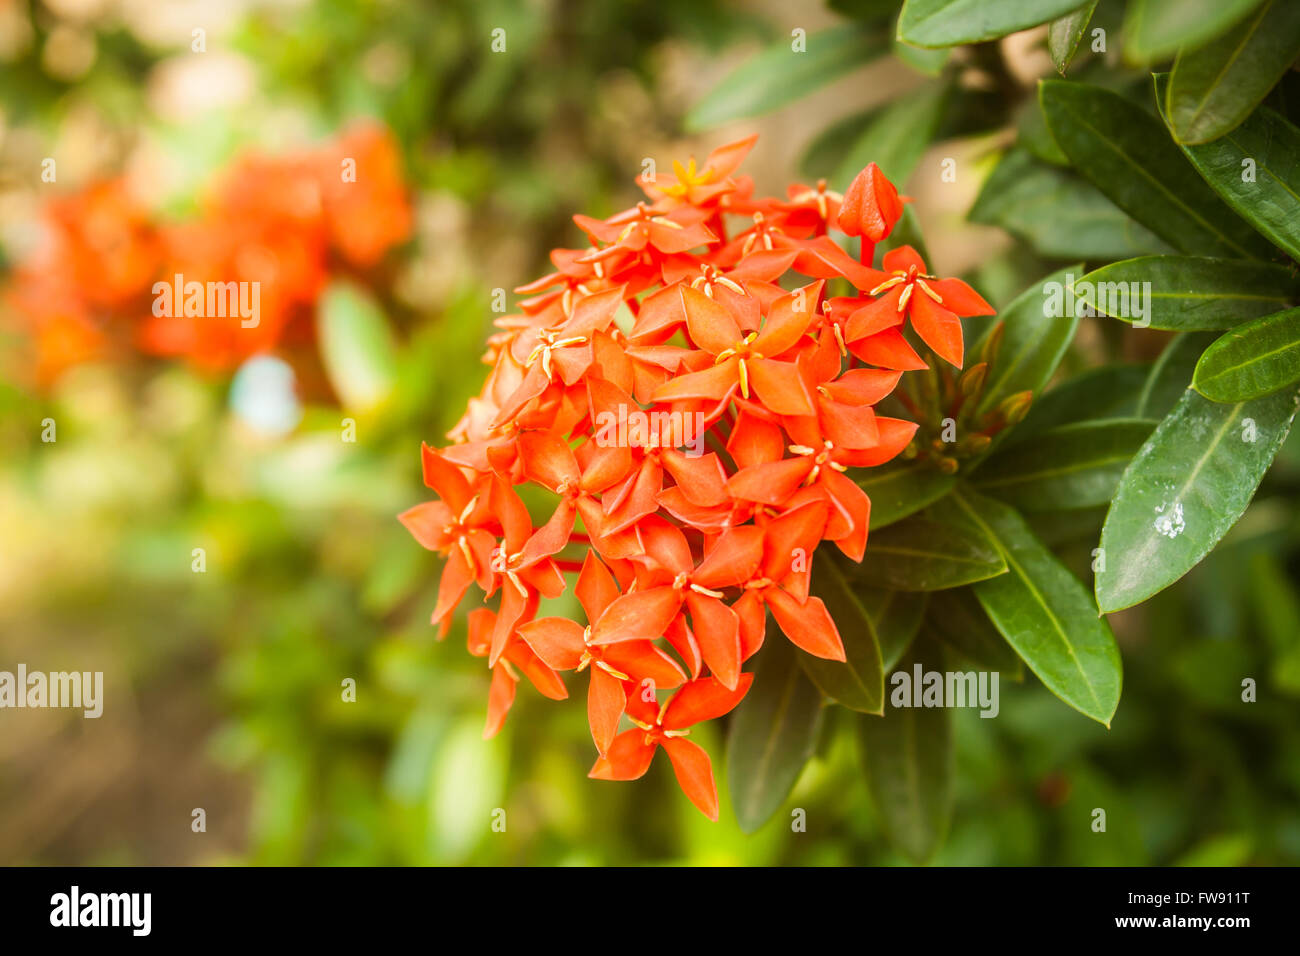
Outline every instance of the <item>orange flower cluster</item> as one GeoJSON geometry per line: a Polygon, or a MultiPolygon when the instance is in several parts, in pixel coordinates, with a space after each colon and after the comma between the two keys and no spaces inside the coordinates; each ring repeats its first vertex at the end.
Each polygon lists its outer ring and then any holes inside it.
{"type": "Polygon", "coordinates": [[[369,124],[356,127],[322,148],[287,156],[244,156],[222,176],[192,221],[157,223],[120,180],[102,182],[48,204],[45,215],[48,241],[32,259],[19,265],[8,299],[35,354],[31,360],[38,382],[48,383],[68,366],[130,348],[163,357],[182,357],[207,370],[228,370],[255,353],[310,339],[310,310],[329,277],[341,271],[370,269],[390,248],[411,235],[413,216],[395,142],[383,128],[369,124]],[[155,283],[172,284],[178,274],[187,283],[258,283],[259,313],[254,324],[236,315],[188,314],[183,300],[157,310],[155,283]]]}
{"type": "Polygon", "coordinates": [[[522,673],[545,697],[568,696],[558,671],[589,671],[588,717],[598,756],[590,776],[618,780],[639,778],[662,746],[686,795],[705,815],[717,819],[717,797],[709,756],[686,736],[692,725],[726,714],[742,700],[752,680],[742,667],[763,645],[767,612],[795,646],[822,659],[845,660],[840,635],[824,603],[810,592],[811,555],[822,540],[860,561],[867,541],[870,501],[846,470],[887,463],[911,441],[916,424],[875,414],[873,406],[892,391],[905,370],[927,367],[902,332],[907,324],[936,354],[959,367],[962,360],[961,316],[994,311],[963,281],[931,277],[917,253],[905,245],[884,255],[884,272],[872,267],[874,244],[891,233],[906,201],[871,164],[842,196],[820,185],[791,187],[786,198],[754,198],[751,179],[731,176],[754,143],[753,137],[714,150],[703,167],[674,165],[674,179],[640,183],[649,200],[603,221],[576,216],[593,248],[553,251],[554,272],[520,289],[522,314],[500,318],[486,358],[492,370],[443,449],[423,448],[423,480],[438,496],[400,515],[420,545],[446,556],[433,622],[443,634],[472,583],[498,602],[468,612],[469,649],[493,669],[486,736],[496,733],[506,716],[522,673]],[[575,593],[586,622],[538,615],[540,599],[560,596],[576,571],[575,593]],[[515,486],[538,485],[552,493],[550,516],[536,526],[515,486]],[[832,228],[861,239],[862,261],[853,260],[828,234],[832,228]],[[830,297],[827,283],[838,280],[855,294],[830,297]],[[804,283],[788,292],[778,281],[792,272],[804,283]],[[745,216],[744,229],[729,234],[727,216],[745,216]]]}

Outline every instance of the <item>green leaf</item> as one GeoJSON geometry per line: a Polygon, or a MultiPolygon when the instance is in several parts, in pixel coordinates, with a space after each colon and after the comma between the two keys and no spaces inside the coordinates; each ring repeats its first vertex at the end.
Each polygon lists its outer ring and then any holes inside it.
{"type": "Polygon", "coordinates": [[[1243,401],[1268,395],[1300,380],[1300,309],[1292,309],[1256,319],[1224,334],[1203,353],[1195,369],[1192,386],[1210,400],[1221,403],[1243,401]]]}
{"type": "Polygon", "coordinates": [[[811,179],[825,178],[828,171],[840,166],[852,145],[860,138],[867,127],[882,110],[872,109],[864,112],[852,114],[832,124],[816,136],[809,145],[800,160],[799,167],[803,175],[811,179]]]}
{"type": "MultiPolygon", "coordinates": [[[[1020,105],[1016,118],[1017,144],[1036,158],[1053,166],[1066,167],[1070,165],[1068,157],[1061,151],[1047,127],[1041,104],[1036,97],[1025,99],[1020,105]]],[[[1086,186],[1081,179],[1070,178],[1071,185],[1081,184],[1086,186]]],[[[1089,192],[1096,195],[1095,191],[1088,187],[1089,192]]],[[[1123,215],[1117,208],[1116,214],[1123,215]]]]}
{"type": "Polygon", "coordinates": [[[1250,257],[1267,253],[1251,230],[1226,207],[1183,158],[1158,119],[1121,95],[1101,88],[1062,80],[1047,80],[1040,82],[1040,97],[1049,127],[1058,145],[1078,170],[1119,207],[1183,253],[1231,257],[1250,257]]]}
{"type": "Polygon", "coordinates": [[[1243,321],[1278,310],[1300,295],[1300,281],[1288,268],[1259,261],[1175,256],[1145,256],[1113,263],[1085,275],[1074,283],[1076,295],[1097,311],[1130,323],[1134,322],[1133,292],[1150,283],[1146,293],[1149,312],[1145,317],[1151,328],[1182,331],[1230,328],[1243,321]],[[1128,301],[1128,308],[1114,309],[1113,303],[1128,301]],[[1123,310],[1129,315],[1115,315],[1123,310]]]}
{"type": "Polygon", "coordinates": [[[942,71],[950,56],[950,50],[945,48],[931,49],[913,46],[896,38],[893,42],[893,52],[896,57],[913,69],[928,76],[938,76],[942,71]]]}
{"type": "Polygon", "coordinates": [[[1098,0],[1090,0],[1081,7],[1056,19],[1049,25],[1048,38],[1048,51],[1056,68],[1063,76],[1074,55],[1096,8],[1098,0]]]}
{"type": "Polygon", "coordinates": [[[828,661],[805,654],[799,656],[805,670],[826,696],[852,709],[875,714],[880,714],[883,689],[871,675],[878,667],[882,676],[895,666],[917,634],[928,602],[928,593],[896,591],[848,584],[854,566],[839,556],[819,556],[814,559],[818,567],[812,583],[812,593],[823,600],[839,628],[846,652],[847,662],[828,661]],[[824,563],[830,566],[824,577],[819,565],[824,563]]]}
{"type": "Polygon", "coordinates": [[[877,114],[862,132],[839,165],[832,181],[847,185],[862,168],[874,161],[888,178],[902,188],[911,175],[937,127],[948,98],[949,85],[945,83],[928,84],[896,100],[877,114]]]}
{"type": "Polygon", "coordinates": [[[973,222],[999,226],[1027,241],[1040,254],[1053,258],[1107,259],[1170,250],[1164,241],[1129,216],[1087,182],[1068,171],[1036,162],[1024,149],[1013,149],[1003,158],[984,185],[967,217],[973,222]]]}
{"type": "Polygon", "coordinates": [[[373,299],[361,288],[345,281],[335,281],[322,294],[317,313],[317,330],[321,359],[330,382],[345,408],[365,411],[377,407],[391,394],[397,371],[396,346],[386,319],[373,299]]]}
{"type": "Polygon", "coordinates": [[[883,708],[883,663],[875,625],[858,592],[851,588],[838,563],[819,548],[814,557],[811,593],[823,601],[835,623],[845,650],[846,662],[827,660],[799,652],[799,661],[807,675],[826,697],[854,710],[879,715],[883,708]]]}
{"type": "MultiPolygon", "coordinates": [[[[1008,396],[1027,390],[1037,395],[1043,390],[1072,341],[1079,320],[1070,307],[1065,292],[1070,278],[1082,271],[1081,264],[1075,264],[1043,278],[1016,297],[998,316],[1005,328],[1003,339],[991,364],[982,397],[976,407],[977,414],[987,413],[1008,396]]],[[[970,354],[977,355],[987,336],[993,334],[991,330],[976,343],[970,354]]]]}
{"type": "Polygon", "coordinates": [[[1205,46],[1180,52],[1174,65],[1168,87],[1166,113],[1176,140],[1197,145],[1214,139],[1238,126],[1280,79],[1300,53],[1300,5],[1292,0],[1268,0],[1226,33],[1205,46]]]}
{"type": "Polygon", "coordinates": [[[1072,423],[1047,430],[1030,440],[999,450],[979,468],[974,480],[979,490],[1029,511],[1086,508],[1104,504],[1109,501],[1127,464],[1156,426],[1154,421],[1133,419],[1114,419],[1072,423]]]}
{"type": "Polygon", "coordinates": [[[924,461],[916,460],[867,469],[862,472],[863,477],[854,476],[857,484],[868,496],[871,502],[869,528],[873,531],[891,524],[920,510],[951,490],[955,482],[953,477],[940,472],[924,461]]]}
{"type": "Polygon", "coordinates": [[[1168,345],[1152,367],[1150,376],[1138,399],[1135,417],[1158,420],[1163,418],[1170,412],[1190,386],[1195,366],[1200,356],[1215,339],[1215,334],[1207,332],[1196,332],[1179,335],[1168,345]]]}
{"type": "Polygon", "coordinates": [[[1147,63],[1174,55],[1181,48],[1194,49],[1210,40],[1244,17],[1261,0],[1132,0],[1126,10],[1122,34],[1125,56],[1132,63],[1147,63]]]}
{"type": "Polygon", "coordinates": [[[1139,397],[1150,373],[1150,366],[1133,364],[1125,365],[1111,364],[1089,369],[1048,390],[1033,402],[1026,417],[1010,431],[1004,445],[1010,447],[1051,428],[1082,420],[1093,421],[1098,419],[1135,417],[1139,397]]]}
{"type": "Polygon", "coordinates": [[[752,834],[768,820],[786,798],[815,749],[823,715],[822,696],[797,663],[795,647],[781,636],[767,642],[758,658],[753,684],[731,719],[727,748],[728,786],[738,822],[744,831],[752,834]]]}
{"type": "Polygon", "coordinates": [[[1057,18],[1079,5],[1080,0],[906,0],[898,24],[898,35],[901,40],[922,47],[943,47],[995,39],[1057,18]]]}
{"type": "Polygon", "coordinates": [[[960,586],[1005,573],[1007,567],[995,545],[971,528],[914,516],[873,533],[864,557],[852,579],[856,584],[907,591],[929,591],[960,586]]]}
{"type": "MultiPolygon", "coordinates": [[[[859,745],[871,795],[889,839],[914,862],[927,862],[943,841],[950,822],[953,800],[954,754],[950,708],[890,707],[882,717],[864,717],[857,721],[859,745]]],[[[917,658],[911,654],[898,669],[910,671],[917,658]]]]}
{"type": "Polygon", "coordinates": [[[976,596],[1001,634],[1048,689],[1075,709],[1108,727],[1118,705],[1122,680],[1120,658],[1113,634],[1080,581],[1036,539],[1021,516],[1010,507],[962,488],[941,503],[947,508],[958,512],[999,543],[1011,573],[975,585],[976,596]]]}
{"type": "Polygon", "coordinates": [[[1023,664],[1019,657],[993,624],[971,588],[962,588],[937,592],[931,596],[925,619],[926,630],[979,668],[998,672],[1018,681],[1023,679],[1023,664]]]}
{"type": "Polygon", "coordinates": [[[841,25],[807,36],[805,52],[795,52],[790,37],[785,37],[747,61],[706,95],[686,116],[685,125],[688,131],[701,132],[729,121],[765,113],[801,98],[884,53],[888,42],[880,32],[853,25],[841,25]]]}
{"type": "Polygon", "coordinates": [[[888,673],[895,668],[918,634],[930,595],[922,592],[907,592],[862,588],[857,592],[874,625],[881,652],[884,672],[888,673]]]}
{"type": "Polygon", "coordinates": [[[1289,429],[1296,410],[1296,394],[1290,390],[1247,402],[1216,404],[1189,389],[1144,445],[1124,473],[1104,525],[1100,542],[1107,565],[1096,576],[1097,598],[1103,611],[1111,612],[1137,604],[1178,580],[1210,551],[1245,510],[1289,429]]]}
{"type": "Polygon", "coordinates": [[[1293,259],[1300,260],[1300,129],[1269,108],[1260,106],[1242,124],[1213,142],[1197,146],[1186,145],[1181,148],[1205,180],[1235,209],[1264,236],[1293,259]]]}

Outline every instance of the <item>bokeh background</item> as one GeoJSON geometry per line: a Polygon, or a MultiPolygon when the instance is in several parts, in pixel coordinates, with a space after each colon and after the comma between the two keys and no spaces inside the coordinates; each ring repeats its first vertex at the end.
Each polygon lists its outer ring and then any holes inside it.
{"type": "MultiPolygon", "coordinates": [[[[0,0],[0,269],[12,273],[42,245],[49,201],[114,177],[153,215],[182,219],[201,207],[210,184],[242,157],[316,148],[365,119],[390,129],[414,209],[411,231],[366,277],[372,324],[335,347],[366,352],[358,385],[345,361],[315,372],[291,361],[266,375],[135,354],[82,362],[38,382],[18,360],[0,368],[0,669],[104,671],[104,717],[57,710],[0,711],[0,863],[501,864],[699,863],[892,864],[900,861],[877,827],[854,747],[836,712],[789,805],[807,810],[807,832],[791,833],[787,811],[752,837],[739,832],[722,792],[722,822],[711,825],[679,795],[664,761],[635,786],[588,781],[592,750],[580,700],[555,705],[524,687],[502,734],[481,740],[489,672],[465,653],[463,620],[440,645],[429,625],[439,564],[398,525],[395,514],[421,499],[419,441],[440,442],[479,385],[493,289],[511,289],[547,271],[548,249],[579,242],[571,214],[607,215],[636,201],[643,158],[666,164],[758,130],[762,137],[745,168],[768,194],[809,173],[836,122],[909,95],[927,76],[898,57],[885,57],[777,111],[686,136],[683,119],[701,97],[766,43],[839,21],[821,5],[694,0],[0,0]],[[41,181],[43,158],[57,157],[57,182],[41,181]],[[505,29],[506,52],[490,51],[492,30],[505,29]],[[41,441],[43,420],[57,422],[57,442],[41,441]],[[193,548],[205,549],[206,572],[192,571],[193,548]],[[506,831],[492,830],[494,808],[507,810],[506,831]],[[193,809],[205,809],[206,832],[191,829],[193,809]],[[355,422],[356,442],[341,440],[345,417],[355,422]],[[346,678],[357,682],[354,704],[339,692],[346,678]]],[[[1294,697],[1245,707],[1218,675],[1268,671],[1300,632],[1296,587],[1300,458],[1293,438],[1245,522],[1182,584],[1114,622],[1125,658],[1125,693],[1111,732],[1063,706],[1035,683],[1004,687],[1000,720],[957,713],[957,814],[939,864],[1300,863],[1300,726],[1294,697]],[[1093,806],[1109,810],[1104,840],[1088,827],[1093,806]]],[[[1005,136],[961,137],[957,128],[926,148],[919,170],[952,156],[974,173],[951,184],[918,172],[907,185],[939,271],[969,278],[998,303],[1048,268],[1004,230],[965,219],[1005,136]]],[[[1049,68],[1039,29],[1000,41],[1010,95],[1023,95],[1049,68]]],[[[9,358],[24,356],[20,316],[6,303],[0,343],[9,358]]],[[[1072,367],[1100,360],[1103,334],[1085,322],[1072,367]]],[[[1159,350],[1155,332],[1120,344],[1136,360],[1159,350]]],[[[1300,655],[1289,653],[1291,676],[1280,685],[1300,688],[1300,655]]],[[[722,740],[702,741],[721,763],[722,740]]]]}

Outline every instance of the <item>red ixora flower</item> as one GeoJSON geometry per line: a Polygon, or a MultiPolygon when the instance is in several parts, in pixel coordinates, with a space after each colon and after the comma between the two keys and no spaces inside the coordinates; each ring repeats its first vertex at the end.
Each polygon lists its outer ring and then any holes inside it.
{"type": "Polygon", "coordinates": [[[443,449],[423,448],[425,482],[438,496],[400,516],[419,542],[447,559],[432,620],[444,634],[473,584],[496,606],[469,611],[471,653],[486,657],[493,674],[486,736],[500,729],[522,673],[547,698],[566,696],[560,673],[588,671],[588,717],[597,753],[592,778],[627,781],[642,776],[662,746],[686,795],[706,816],[718,818],[716,789],[708,753],[687,738],[693,725],[723,716],[742,701],[753,680],[744,663],[762,649],[769,610],[783,636],[807,654],[843,662],[845,649],[827,606],[811,591],[812,552],[824,541],[859,561],[867,545],[871,502],[851,474],[890,461],[908,445],[917,425],[873,411],[908,370],[927,367],[905,335],[907,327],[946,362],[962,364],[961,316],[992,313],[982,298],[957,279],[935,279],[908,246],[890,250],[875,269],[874,244],[888,237],[906,201],[873,163],[841,195],[826,186],[791,186],[785,199],[752,197],[753,182],[732,176],[755,141],[753,137],[715,149],[703,165],[675,163],[673,178],[640,183],[650,200],[604,220],[575,217],[592,248],[553,251],[554,272],[520,288],[522,314],[498,318],[485,359],[491,370],[443,449]],[[584,620],[537,616],[540,598],[556,596],[573,578],[584,620]],[[545,490],[552,502],[531,515],[513,488],[527,483],[545,490]],[[849,256],[830,234],[834,230],[862,241],[860,259],[849,256]],[[744,217],[741,231],[728,231],[728,217],[744,217]]]}

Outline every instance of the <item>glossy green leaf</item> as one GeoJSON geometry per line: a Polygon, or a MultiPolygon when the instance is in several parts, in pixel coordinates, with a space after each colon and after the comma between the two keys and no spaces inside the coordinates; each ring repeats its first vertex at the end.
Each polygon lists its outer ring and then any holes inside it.
{"type": "Polygon", "coordinates": [[[898,22],[898,37],[904,41],[920,47],[939,47],[978,42],[997,38],[1058,18],[1079,4],[1079,0],[907,0],[898,22]]]}
{"type": "Polygon", "coordinates": [[[1054,427],[1075,422],[1111,418],[1135,418],[1139,397],[1150,373],[1150,366],[1129,364],[1110,364],[1087,370],[1052,388],[1034,400],[1026,417],[1011,430],[1004,444],[1009,447],[1054,427]]]}
{"type": "Polygon", "coordinates": [[[806,37],[806,50],[796,53],[791,37],[781,38],[772,46],[750,58],[712,90],[688,113],[684,124],[692,132],[704,131],[728,121],[762,114],[801,98],[884,53],[888,42],[879,31],[864,29],[855,25],[842,25],[806,37]]]}
{"type": "Polygon", "coordinates": [[[379,406],[391,393],[397,372],[396,346],[385,316],[370,296],[358,287],[344,281],[331,283],[323,294],[317,312],[317,330],[321,358],[330,383],[346,408],[365,411],[379,406]]]}
{"type": "Polygon", "coordinates": [[[980,467],[973,480],[981,492],[992,495],[1027,511],[1084,508],[1105,504],[1112,496],[1126,465],[1155,427],[1155,421],[1133,419],[1105,419],[1063,425],[1047,430],[1027,441],[999,450],[980,467]]]}
{"type": "Polygon", "coordinates": [[[1221,196],[1264,236],[1293,259],[1300,260],[1300,129],[1269,108],[1260,107],[1235,129],[1210,143],[1181,147],[1200,174],[1221,196]]]}
{"type": "Polygon", "coordinates": [[[1064,74],[1075,53],[1096,8],[1098,0],[1090,0],[1077,9],[1057,18],[1049,25],[1048,36],[1048,51],[1058,72],[1064,74]]]}
{"type": "Polygon", "coordinates": [[[1010,573],[975,585],[975,594],[998,630],[1049,690],[1075,709],[1109,727],[1119,700],[1122,679],[1120,657],[1112,632],[1081,582],[1033,536],[1022,517],[1011,507],[962,488],[941,503],[979,527],[1002,548],[1010,573]]]}
{"type": "Polygon", "coordinates": [[[833,181],[847,185],[867,163],[875,162],[889,179],[902,188],[911,175],[935,131],[948,97],[948,85],[934,82],[896,100],[877,114],[862,132],[838,167],[833,181]]]}
{"type": "Polygon", "coordinates": [[[999,226],[1027,241],[1040,254],[1054,258],[1108,259],[1170,250],[1164,241],[1129,216],[1094,187],[1071,172],[1037,162],[1023,149],[1014,149],[1005,156],[987,180],[968,216],[972,222],[999,226]]]}
{"type": "Polygon", "coordinates": [[[863,589],[854,589],[846,579],[838,562],[820,548],[814,558],[811,592],[823,601],[835,623],[845,650],[846,661],[842,662],[827,660],[799,652],[799,661],[807,675],[826,697],[854,710],[879,715],[883,708],[883,662],[875,624],[862,599],[863,589]]]}
{"type": "Polygon", "coordinates": [[[783,638],[767,641],[757,659],[753,685],[733,714],[727,742],[728,785],[737,820],[744,832],[752,833],[765,823],[784,801],[815,749],[823,715],[822,696],[797,663],[795,647],[783,638]]]}
{"type": "Polygon", "coordinates": [[[1190,387],[1195,367],[1200,356],[1216,337],[1212,332],[1195,332],[1178,335],[1165,349],[1152,367],[1150,375],[1138,398],[1135,417],[1157,420],[1163,419],[1174,407],[1190,387]]]}
{"type": "Polygon", "coordinates": [[[1296,410],[1296,394],[1291,390],[1246,402],[1218,405],[1189,389],[1144,445],[1124,473],[1104,525],[1101,540],[1106,568],[1095,576],[1098,601],[1104,612],[1117,611],[1145,600],[1182,577],[1212,549],[1245,510],[1289,429],[1296,410]]]}
{"type": "MultiPolygon", "coordinates": [[[[1044,389],[1072,341],[1079,321],[1066,296],[1069,279],[1083,271],[1079,263],[1047,276],[1028,288],[998,314],[1005,328],[1002,341],[991,364],[982,397],[976,408],[978,414],[988,413],[1007,396],[1028,390],[1036,395],[1044,389]]],[[[991,329],[971,350],[972,356],[978,353],[991,329]]]]}
{"type": "Polygon", "coordinates": [[[866,469],[859,473],[852,473],[858,485],[867,494],[871,504],[869,526],[872,531],[887,526],[920,510],[949,491],[955,483],[955,479],[938,471],[926,461],[915,460],[866,469]]]}
{"type": "Polygon", "coordinates": [[[1131,0],[1126,9],[1122,35],[1125,57],[1132,63],[1146,63],[1172,56],[1182,48],[1193,49],[1207,42],[1237,22],[1259,4],[1261,0],[1131,0]]]}
{"type": "Polygon", "coordinates": [[[1226,333],[1206,349],[1196,367],[1192,384],[1198,392],[1215,402],[1234,402],[1258,398],[1272,393],[1300,380],[1300,309],[1292,309],[1255,319],[1226,333]]]}
{"type": "Polygon", "coordinates": [[[929,591],[960,586],[1005,573],[1006,565],[996,546],[978,533],[967,527],[914,516],[873,533],[864,557],[852,579],[856,584],[907,591],[929,591]]]}
{"type": "Polygon", "coordinates": [[[1183,158],[1158,119],[1119,94],[1095,86],[1059,80],[1040,82],[1040,98],[1052,135],[1073,166],[1123,210],[1183,253],[1229,257],[1250,257],[1267,253],[1250,228],[1226,207],[1183,158]]]}
{"type": "Polygon", "coordinates": [[[1268,0],[1225,33],[1203,47],[1180,53],[1172,70],[1167,93],[1166,114],[1175,137],[1179,142],[1197,144],[1211,141],[1236,127],[1263,99],[1300,54],[1300,5],[1292,0],[1268,0]]]}
{"type": "Polygon", "coordinates": [[[1145,256],[1113,263],[1082,276],[1075,284],[1076,295],[1097,311],[1140,326],[1144,320],[1151,328],[1184,331],[1230,328],[1246,320],[1276,311],[1300,296],[1300,280],[1287,268],[1260,261],[1176,256],[1145,256]],[[1138,315],[1138,302],[1145,302],[1146,316],[1138,315]]]}
{"type": "Polygon", "coordinates": [[[971,588],[961,588],[937,592],[931,596],[924,624],[927,633],[933,635],[958,653],[962,658],[983,669],[997,672],[1018,681],[1023,679],[1023,662],[993,624],[971,588]]]}
{"type": "MultiPolygon", "coordinates": [[[[954,754],[950,708],[887,707],[883,717],[864,716],[857,721],[859,747],[870,792],[888,838],[906,855],[918,864],[930,859],[944,839],[951,819],[953,800],[954,754]]],[[[917,658],[909,654],[899,668],[910,672],[917,658]]]]}

